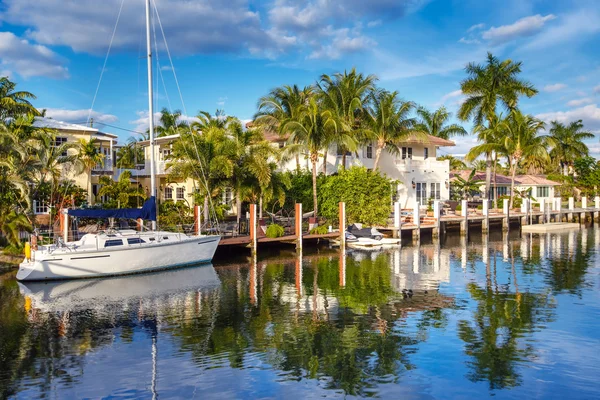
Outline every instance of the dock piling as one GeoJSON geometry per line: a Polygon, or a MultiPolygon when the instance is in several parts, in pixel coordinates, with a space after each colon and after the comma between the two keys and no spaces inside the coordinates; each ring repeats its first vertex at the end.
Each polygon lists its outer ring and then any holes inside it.
{"type": "Polygon", "coordinates": [[[509,227],[509,200],[507,199],[503,199],[503,214],[504,216],[502,220],[503,222],[503,231],[507,231],[509,227]]]}
{"type": "Polygon", "coordinates": [[[433,209],[435,221],[435,225],[432,231],[432,237],[434,238],[438,238],[440,233],[440,214],[441,216],[440,209],[440,202],[439,200],[435,200],[433,204],[433,209]]]}
{"type": "Polygon", "coordinates": [[[413,240],[419,240],[420,236],[420,204],[418,200],[416,198],[414,205],[413,218],[413,222],[416,226],[412,233],[413,235],[413,240]]]}
{"type": "Polygon", "coordinates": [[[393,235],[396,239],[401,237],[401,214],[400,203],[398,202],[394,202],[394,230],[393,235]]]}
{"type": "Polygon", "coordinates": [[[568,202],[569,211],[571,211],[568,214],[568,222],[572,222],[573,221],[574,213],[573,215],[574,205],[574,199],[573,197],[569,197],[568,202]]]}
{"type": "Polygon", "coordinates": [[[296,203],[295,206],[295,230],[297,249],[301,249],[302,247],[302,203],[296,203]]]}
{"type": "Polygon", "coordinates": [[[345,202],[339,202],[339,220],[340,242],[340,247],[344,249],[345,243],[345,233],[346,219],[346,215],[345,202]]]}
{"type": "Polygon", "coordinates": [[[461,220],[460,227],[460,235],[468,235],[468,204],[467,200],[462,200],[461,203],[461,215],[465,218],[461,220]]]}
{"type": "Polygon", "coordinates": [[[256,204],[250,204],[250,225],[249,229],[250,237],[250,242],[252,254],[255,254],[257,250],[257,225],[256,204]]]}
{"type": "Polygon", "coordinates": [[[483,214],[484,218],[482,222],[482,233],[486,235],[489,231],[489,199],[484,199],[483,202],[483,214]]]}

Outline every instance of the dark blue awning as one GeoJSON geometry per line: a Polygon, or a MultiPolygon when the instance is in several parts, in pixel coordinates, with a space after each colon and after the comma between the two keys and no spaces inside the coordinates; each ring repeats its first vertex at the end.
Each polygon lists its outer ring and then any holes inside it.
{"type": "Polygon", "coordinates": [[[144,202],[142,208],[111,209],[84,209],[68,210],[68,215],[75,217],[104,218],[140,219],[147,220],[156,221],[156,201],[154,195],[144,202]]]}

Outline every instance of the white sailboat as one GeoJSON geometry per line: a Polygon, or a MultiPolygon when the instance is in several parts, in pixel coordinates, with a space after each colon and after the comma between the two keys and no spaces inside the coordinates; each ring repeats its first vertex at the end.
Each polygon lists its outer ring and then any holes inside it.
{"type": "Polygon", "coordinates": [[[35,246],[20,265],[16,278],[22,281],[85,278],[130,274],[163,269],[211,261],[220,240],[220,235],[201,235],[189,236],[185,234],[156,230],[156,172],[154,156],[153,91],[152,84],[153,80],[150,26],[151,17],[150,0],[146,0],[146,21],[149,109],[149,117],[151,185],[151,196],[142,209],[96,210],[69,210],[68,215],[82,217],[143,219],[152,221],[152,231],[142,232],[131,230],[118,231],[110,230],[93,234],[86,234],[80,240],[72,242],[60,242],[56,244],[35,246]]]}

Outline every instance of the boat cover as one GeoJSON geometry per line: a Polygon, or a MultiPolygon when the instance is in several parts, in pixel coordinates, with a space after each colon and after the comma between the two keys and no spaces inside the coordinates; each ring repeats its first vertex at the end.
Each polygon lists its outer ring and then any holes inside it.
{"type": "Polygon", "coordinates": [[[72,209],[68,210],[68,215],[75,217],[104,218],[115,218],[138,219],[156,221],[156,200],[154,196],[152,196],[143,204],[142,208],[105,209],[72,209]]]}

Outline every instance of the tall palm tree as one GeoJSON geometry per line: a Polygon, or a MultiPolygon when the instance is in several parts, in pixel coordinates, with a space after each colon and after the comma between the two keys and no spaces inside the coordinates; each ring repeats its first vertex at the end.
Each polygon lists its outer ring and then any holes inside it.
{"type": "Polygon", "coordinates": [[[210,128],[227,129],[229,124],[237,120],[238,119],[232,116],[227,116],[223,110],[216,110],[215,115],[211,115],[208,111],[199,111],[196,117],[199,120],[192,122],[191,127],[194,130],[201,132],[210,128]]]}
{"type": "Polygon", "coordinates": [[[16,84],[8,79],[8,77],[0,77],[0,121],[5,121],[9,118],[14,118],[20,115],[27,114],[40,115],[39,111],[30,103],[30,100],[35,100],[36,96],[30,92],[24,91],[15,91],[16,84]]]}
{"type": "Polygon", "coordinates": [[[161,109],[161,117],[159,118],[159,122],[155,128],[158,137],[167,136],[178,134],[183,130],[189,129],[188,124],[180,119],[182,114],[180,110],[176,110],[171,112],[166,108],[161,109]]]}
{"type": "Polygon", "coordinates": [[[569,171],[569,167],[573,165],[573,161],[577,158],[583,157],[589,155],[589,149],[583,140],[595,138],[593,133],[584,130],[582,120],[578,120],[566,125],[557,121],[552,121],[548,137],[548,142],[551,148],[550,153],[551,158],[560,168],[562,175],[568,175],[569,171]]]}
{"type": "MultiPolygon", "coordinates": [[[[263,129],[277,132],[282,138],[286,138],[291,134],[282,128],[290,121],[299,121],[301,116],[303,107],[307,105],[309,100],[314,94],[314,89],[311,85],[301,88],[296,85],[290,86],[286,86],[288,85],[272,89],[267,95],[260,98],[258,102],[258,110],[254,117],[256,124],[263,127],[263,129]]],[[[299,155],[296,153],[296,166],[299,171],[300,165],[299,155]]]]}
{"type": "Polygon", "coordinates": [[[444,161],[444,160],[448,160],[450,165],[450,169],[451,171],[455,171],[467,169],[467,165],[461,160],[451,155],[446,155],[438,157],[437,156],[437,160],[444,161]]]}
{"type": "Polygon", "coordinates": [[[80,139],[78,143],[77,142],[78,158],[76,162],[81,170],[87,174],[88,181],[87,184],[87,198],[88,204],[92,204],[92,186],[91,179],[92,175],[91,173],[93,168],[104,161],[104,155],[99,152],[98,147],[96,148],[97,140],[93,138],[88,139],[90,140],[80,139]]]}
{"type": "Polygon", "coordinates": [[[452,183],[453,188],[462,194],[463,199],[467,200],[469,196],[472,192],[478,192],[482,181],[475,178],[476,173],[476,169],[472,169],[469,175],[466,179],[458,175],[456,175],[455,179],[452,183]]]}
{"type": "Polygon", "coordinates": [[[348,152],[356,151],[359,140],[360,128],[360,115],[367,100],[371,94],[375,89],[375,83],[378,78],[374,75],[364,75],[358,72],[353,67],[349,72],[337,73],[332,76],[323,74],[318,85],[318,92],[324,108],[329,109],[333,117],[339,121],[339,125],[337,130],[337,134],[332,138],[332,142],[337,145],[342,154],[342,166],[346,168],[346,156],[348,152]],[[349,137],[355,140],[348,141],[349,137]]]}
{"type": "Polygon", "coordinates": [[[376,154],[373,169],[377,171],[382,151],[385,149],[392,153],[399,153],[399,144],[414,135],[421,136],[426,140],[426,135],[417,133],[412,130],[416,121],[408,116],[415,106],[412,102],[399,100],[398,92],[390,92],[382,90],[372,94],[370,104],[366,106],[362,121],[364,128],[363,132],[365,136],[371,140],[376,141],[376,154]]]}
{"type": "Polygon", "coordinates": [[[130,137],[127,142],[126,145],[118,149],[117,154],[116,153],[117,159],[116,164],[118,168],[126,168],[130,169],[135,168],[137,164],[140,164],[144,162],[145,155],[144,154],[144,149],[138,145],[138,140],[134,137],[130,137]]]}
{"type": "MultiPolygon", "coordinates": [[[[487,128],[491,128],[497,111],[498,103],[509,111],[515,110],[518,105],[519,96],[533,97],[538,92],[532,84],[519,78],[522,62],[514,62],[509,59],[502,61],[488,52],[486,63],[482,64],[469,63],[465,68],[468,77],[461,82],[461,90],[467,97],[460,107],[458,113],[458,118],[463,121],[473,119],[475,126],[483,126],[485,121],[489,124],[487,128]]],[[[489,198],[491,175],[492,153],[486,153],[486,182],[485,199],[489,198]]]]}
{"type": "Polygon", "coordinates": [[[433,112],[430,111],[422,107],[417,108],[418,122],[415,127],[415,129],[436,137],[442,138],[447,140],[455,136],[463,136],[467,135],[467,131],[461,125],[455,124],[448,124],[448,120],[452,117],[452,113],[448,112],[443,106],[433,112]]]}
{"type": "MultiPolygon", "coordinates": [[[[312,167],[313,198],[314,204],[314,216],[318,216],[317,189],[317,162],[319,157],[319,153],[325,149],[331,142],[331,136],[337,133],[339,124],[331,110],[327,109],[322,109],[316,98],[311,98],[306,107],[304,107],[301,115],[298,121],[290,120],[281,128],[285,131],[291,132],[285,152],[292,153],[304,152],[308,154],[312,167]]],[[[344,136],[350,143],[353,139],[348,136],[344,136]]]]}
{"type": "Polygon", "coordinates": [[[530,157],[548,158],[546,136],[539,135],[539,132],[544,129],[544,123],[541,121],[529,115],[524,114],[518,110],[513,110],[507,118],[499,122],[499,127],[504,135],[496,136],[494,142],[483,143],[475,147],[470,151],[474,154],[496,153],[507,158],[511,182],[510,205],[512,209],[514,196],[514,182],[516,173],[523,160],[530,157]]]}

